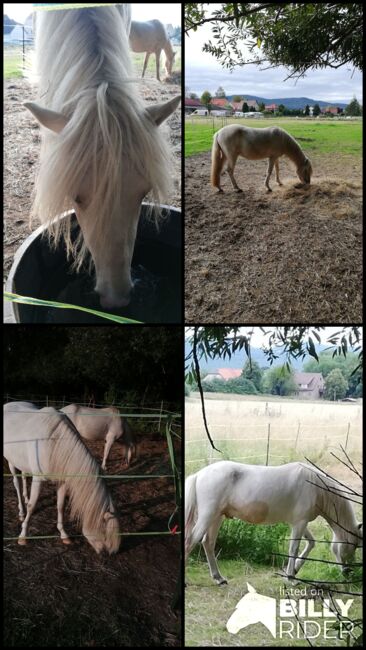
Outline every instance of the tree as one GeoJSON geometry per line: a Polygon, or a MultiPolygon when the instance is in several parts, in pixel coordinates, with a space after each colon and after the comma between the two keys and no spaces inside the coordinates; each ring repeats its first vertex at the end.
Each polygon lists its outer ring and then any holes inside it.
{"type": "Polygon", "coordinates": [[[202,48],[215,56],[222,65],[230,69],[247,64],[268,62],[271,67],[285,66],[291,71],[287,78],[302,77],[311,69],[338,68],[348,63],[359,69],[363,70],[363,7],[361,3],[325,3],[223,3],[215,10],[202,3],[185,3],[185,28],[186,34],[208,23],[212,24],[213,43],[210,39],[202,48]],[[243,49],[243,40],[248,47],[243,49]]]}
{"type": "Polygon", "coordinates": [[[280,104],[278,108],[278,112],[283,115],[285,110],[285,106],[282,104],[280,104]]]}
{"type": "Polygon", "coordinates": [[[223,88],[223,87],[220,86],[216,91],[215,94],[216,98],[226,98],[226,94],[223,88]]]}
{"type": "Polygon", "coordinates": [[[201,96],[201,103],[209,110],[211,105],[212,97],[209,91],[204,91],[201,96]]]}
{"type": "Polygon", "coordinates": [[[326,399],[335,400],[343,399],[346,395],[348,387],[348,383],[344,377],[340,369],[336,368],[330,372],[325,381],[325,388],[324,395],[326,399]]]}
{"type": "Polygon", "coordinates": [[[243,367],[242,376],[243,377],[251,381],[254,385],[258,392],[261,392],[261,389],[263,373],[258,363],[254,361],[250,362],[249,358],[243,367]]]}
{"type": "Polygon", "coordinates": [[[259,103],[259,111],[261,112],[265,111],[265,106],[264,102],[260,102],[262,103],[259,103]]]}
{"type": "Polygon", "coordinates": [[[189,93],[189,98],[192,99],[198,99],[198,95],[196,93],[192,92],[189,93]]]}
{"type": "Polygon", "coordinates": [[[317,104],[315,104],[314,107],[313,112],[313,116],[318,116],[321,112],[320,106],[317,104]]]}
{"type": "Polygon", "coordinates": [[[243,96],[238,95],[234,95],[233,98],[233,102],[237,103],[241,102],[243,98],[241,97],[243,96]]]}
{"type": "Polygon", "coordinates": [[[345,114],[349,116],[361,116],[362,114],[362,110],[360,105],[358,101],[355,96],[354,96],[350,103],[346,106],[345,110],[345,114]]]}
{"type": "Polygon", "coordinates": [[[264,373],[262,385],[264,392],[280,396],[285,396],[293,394],[297,391],[297,386],[294,380],[292,368],[290,371],[286,368],[277,366],[268,370],[264,373]]]}
{"type": "Polygon", "coordinates": [[[242,112],[247,113],[245,112],[249,112],[249,107],[247,103],[248,102],[245,102],[243,103],[242,112]]]}
{"type": "Polygon", "coordinates": [[[306,105],[305,110],[304,112],[305,116],[309,116],[310,114],[310,110],[309,105],[306,105]]]}

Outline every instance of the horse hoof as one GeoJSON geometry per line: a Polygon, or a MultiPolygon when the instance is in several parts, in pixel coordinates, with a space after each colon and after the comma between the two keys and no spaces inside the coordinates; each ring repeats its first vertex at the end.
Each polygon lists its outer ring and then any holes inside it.
{"type": "Polygon", "coordinates": [[[27,540],[24,538],[18,538],[18,544],[21,545],[25,545],[27,544],[27,540]]]}
{"type": "Polygon", "coordinates": [[[225,579],[223,579],[219,581],[218,584],[220,586],[229,584],[227,583],[229,582],[225,579]]]}
{"type": "Polygon", "coordinates": [[[61,540],[63,544],[68,545],[72,545],[72,541],[68,538],[62,538],[62,540],[61,540]]]}
{"type": "Polygon", "coordinates": [[[219,191],[216,193],[224,193],[224,192],[221,188],[217,190],[219,191]]]}
{"type": "Polygon", "coordinates": [[[236,190],[237,193],[241,193],[244,191],[242,189],[238,188],[236,190]]]}

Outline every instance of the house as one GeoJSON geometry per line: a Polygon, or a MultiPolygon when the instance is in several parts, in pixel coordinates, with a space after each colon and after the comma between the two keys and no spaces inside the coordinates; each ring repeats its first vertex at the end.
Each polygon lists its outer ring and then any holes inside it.
{"type": "Polygon", "coordinates": [[[245,103],[247,104],[249,109],[257,111],[259,110],[259,107],[256,101],[257,100],[247,100],[244,98],[239,102],[231,102],[231,105],[234,111],[242,111],[243,104],[245,103]]]}
{"type": "Polygon", "coordinates": [[[323,108],[321,108],[321,113],[330,113],[334,115],[336,115],[343,111],[339,108],[334,106],[327,106],[323,108]]]}
{"type": "Polygon", "coordinates": [[[275,112],[278,108],[278,105],[274,103],[266,105],[265,106],[265,110],[267,111],[271,111],[275,112]]]}
{"type": "Polygon", "coordinates": [[[197,99],[195,99],[185,98],[184,102],[184,106],[185,114],[189,114],[198,109],[205,109],[206,107],[197,99]]]}
{"type": "Polygon", "coordinates": [[[294,374],[294,380],[298,387],[296,394],[300,399],[320,399],[323,397],[325,381],[321,373],[313,373],[299,372],[295,371],[294,374]]]}
{"type": "Polygon", "coordinates": [[[33,34],[31,25],[24,25],[16,24],[10,32],[11,33],[4,34],[4,43],[18,43],[29,42],[33,40],[33,34]]]}
{"type": "Polygon", "coordinates": [[[211,103],[211,107],[216,110],[224,110],[228,112],[233,113],[233,109],[231,104],[230,104],[226,98],[213,98],[210,103],[211,103]]]}
{"type": "Polygon", "coordinates": [[[240,377],[242,373],[242,369],[223,368],[213,372],[207,374],[203,381],[212,381],[216,379],[228,381],[230,379],[234,379],[240,377]]]}

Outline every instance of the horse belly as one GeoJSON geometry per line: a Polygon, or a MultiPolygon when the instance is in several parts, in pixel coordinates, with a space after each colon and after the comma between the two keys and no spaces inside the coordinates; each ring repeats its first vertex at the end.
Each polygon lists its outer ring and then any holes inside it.
{"type": "Polygon", "coordinates": [[[269,509],[268,502],[257,500],[253,500],[240,507],[230,506],[226,508],[224,513],[227,518],[239,518],[249,523],[255,524],[266,523],[272,523],[268,521],[269,509]]]}

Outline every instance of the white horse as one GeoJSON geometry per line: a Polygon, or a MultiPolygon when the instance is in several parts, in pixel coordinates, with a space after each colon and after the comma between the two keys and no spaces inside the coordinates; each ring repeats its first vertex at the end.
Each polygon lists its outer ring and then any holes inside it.
{"type": "Polygon", "coordinates": [[[277,127],[255,128],[237,125],[228,125],[219,130],[214,137],[212,151],[211,180],[212,186],[218,188],[218,192],[223,192],[220,182],[220,176],[224,171],[225,163],[233,188],[238,192],[242,191],[238,186],[234,177],[234,169],[238,156],[242,156],[247,159],[254,160],[269,158],[265,182],[268,192],[272,191],[269,185],[269,181],[274,165],[276,170],[276,179],[279,185],[282,185],[279,176],[279,157],[285,155],[295,164],[298,177],[304,185],[310,184],[312,172],[311,162],[304,154],[294,138],[281,128],[277,127]]]}
{"type": "Polygon", "coordinates": [[[150,54],[154,53],[156,60],[156,77],[160,82],[160,56],[163,49],[166,56],[165,65],[167,74],[171,76],[175,54],[165,28],[163,24],[158,20],[152,20],[143,22],[132,21],[130,33],[129,37],[130,47],[132,51],[137,53],[146,52],[145,58],[143,66],[142,77],[144,77],[150,54]]]}
{"type": "Polygon", "coordinates": [[[82,437],[88,440],[105,440],[105,444],[102,465],[102,469],[106,470],[106,462],[112,445],[116,440],[123,446],[127,467],[129,467],[132,457],[136,457],[136,444],[133,434],[126,418],[120,417],[118,408],[114,407],[100,408],[94,408],[82,406],[75,404],[71,404],[61,409],[69,418],[82,437]]]}
{"type": "Polygon", "coordinates": [[[104,549],[111,554],[117,552],[120,544],[119,526],[111,496],[102,478],[98,476],[99,466],[84,444],[68,417],[51,407],[39,409],[33,404],[26,402],[10,402],[4,406],[4,455],[8,462],[18,498],[19,518],[23,523],[18,541],[22,545],[26,544],[27,531],[30,518],[34,510],[40,493],[41,483],[46,480],[57,481],[57,526],[63,543],[67,544],[71,543],[63,525],[63,515],[65,496],[69,496],[71,507],[71,517],[82,522],[82,533],[98,554],[104,549]],[[24,511],[21,496],[17,471],[33,476],[29,500],[26,493],[25,478],[23,485],[26,504],[26,517],[24,511]]]}
{"type": "Polygon", "coordinates": [[[99,294],[102,307],[109,308],[125,306],[129,303],[132,289],[131,266],[141,203],[146,194],[151,191],[157,218],[171,183],[170,151],[158,127],[178,106],[180,97],[146,108],[136,90],[128,41],[130,26],[130,4],[119,4],[114,6],[37,12],[36,51],[40,103],[25,104],[42,126],[41,164],[36,184],[35,200],[32,212],[48,225],[55,245],[64,234],[68,254],[74,253],[76,268],[80,268],[89,250],[97,273],[95,291],[99,294]],[[72,241],[70,219],[55,219],[67,209],[74,209],[81,229],[77,242],[72,241]]]}
{"type": "Polygon", "coordinates": [[[326,520],[333,531],[332,549],[338,562],[346,569],[346,563],[352,560],[356,548],[362,541],[362,524],[357,523],[351,503],[347,500],[335,481],[328,478],[321,472],[304,463],[296,462],[274,467],[268,466],[248,465],[230,461],[219,461],[202,469],[185,480],[185,539],[186,559],[193,548],[198,542],[202,542],[206,555],[211,575],[218,585],[227,582],[219,572],[214,553],[215,544],[219,528],[224,517],[241,519],[252,524],[271,524],[282,522],[291,524],[292,530],[286,574],[288,578],[295,577],[315,543],[307,524],[320,515],[326,520]],[[302,537],[306,537],[307,543],[302,553],[298,556],[299,545],[302,537]]]}

